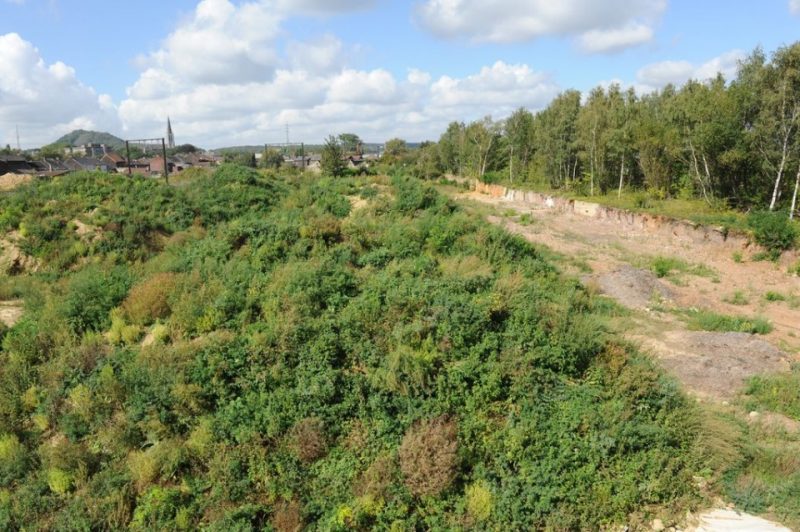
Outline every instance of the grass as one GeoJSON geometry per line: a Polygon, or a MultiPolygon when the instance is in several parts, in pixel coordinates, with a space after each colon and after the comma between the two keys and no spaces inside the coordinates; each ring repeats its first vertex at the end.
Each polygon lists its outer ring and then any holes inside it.
{"type": "Polygon", "coordinates": [[[767,319],[759,317],[730,316],[704,310],[694,310],[686,312],[688,319],[687,327],[691,330],[696,330],[720,332],[740,332],[763,335],[769,333],[773,330],[773,326],[767,319]]]}
{"type": "Polygon", "coordinates": [[[792,372],[766,376],[758,376],[751,379],[746,390],[749,400],[748,405],[751,410],[767,410],[780,413],[800,422],[800,366],[796,366],[792,372]]]}
{"type": "Polygon", "coordinates": [[[670,277],[674,280],[682,274],[686,274],[709,278],[713,279],[717,279],[717,274],[713,269],[701,264],[692,264],[680,259],[673,257],[656,256],[649,259],[648,267],[657,277],[661,278],[670,277]]]}
{"type": "Polygon", "coordinates": [[[733,305],[747,305],[749,302],[749,298],[742,291],[738,290],[729,296],[723,299],[726,302],[733,305]]]}
{"type": "Polygon", "coordinates": [[[764,294],[764,299],[769,302],[774,302],[785,301],[788,299],[785,295],[778,292],[769,291],[764,294]]]}

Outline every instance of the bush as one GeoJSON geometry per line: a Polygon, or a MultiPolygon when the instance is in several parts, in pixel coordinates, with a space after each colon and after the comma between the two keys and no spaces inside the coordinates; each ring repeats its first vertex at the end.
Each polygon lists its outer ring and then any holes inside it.
{"type": "Polygon", "coordinates": [[[748,224],[752,230],[756,242],[765,248],[772,259],[777,259],[782,252],[792,248],[795,244],[797,237],[797,232],[795,227],[785,214],[781,212],[759,211],[750,214],[748,218],[748,224]]]}
{"type": "Polygon", "coordinates": [[[485,482],[476,482],[468,487],[466,491],[466,499],[467,513],[474,521],[481,522],[487,520],[491,514],[493,505],[492,494],[485,482]]]}
{"type": "Polygon", "coordinates": [[[443,416],[430,420],[417,422],[406,432],[399,449],[400,466],[405,480],[405,484],[411,493],[417,496],[436,496],[450,486],[457,473],[457,424],[452,420],[443,416]]]}
{"type": "Polygon", "coordinates": [[[307,418],[298,422],[293,428],[291,432],[291,440],[292,446],[300,460],[306,463],[310,463],[324,456],[327,451],[327,443],[325,435],[323,421],[317,418],[307,418]]]}
{"type": "Polygon", "coordinates": [[[300,504],[297,500],[293,499],[289,501],[284,500],[277,504],[272,516],[271,521],[272,526],[279,532],[298,532],[303,529],[304,523],[302,515],[302,509],[300,504]]]}
{"type": "Polygon", "coordinates": [[[48,470],[47,477],[48,485],[51,491],[59,495],[64,495],[71,490],[74,484],[74,476],[69,472],[56,468],[51,468],[48,470]]]}
{"type": "Polygon", "coordinates": [[[110,311],[121,302],[127,293],[131,283],[131,277],[126,268],[116,267],[106,270],[96,266],[92,266],[81,271],[73,276],[68,285],[68,291],[63,302],[63,313],[74,333],[79,334],[89,331],[100,331],[106,329],[110,323],[110,311]]]}
{"type": "Polygon", "coordinates": [[[146,326],[158,319],[166,318],[170,312],[169,297],[176,284],[177,276],[172,273],[161,273],[155,275],[143,282],[134,286],[123,303],[122,308],[128,320],[134,324],[146,326]]]}
{"type": "Polygon", "coordinates": [[[0,486],[7,486],[14,480],[18,478],[25,472],[27,459],[27,453],[25,448],[19,440],[16,435],[10,434],[0,435],[0,486]]]}

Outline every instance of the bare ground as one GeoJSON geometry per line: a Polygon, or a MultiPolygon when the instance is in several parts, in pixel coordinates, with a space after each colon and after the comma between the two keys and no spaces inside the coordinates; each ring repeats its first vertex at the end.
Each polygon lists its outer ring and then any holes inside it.
{"type": "Polygon", "coordinates": [[[624,226],[607,219],[598,219],[573,213],[533,208],[531,204],[472,192],[455,195],[459,200],[492,208],[487,220],[570,258],[563,263],[583,279],[634,312],[626,327],[626,335],[652,354],[696,397],[720,402],[729,399],[741,391],[747,379],[754,375],[787,370],[792,362],[800,360],[800,278],[788,274],[785,268],[770,262],[750,260],[751,251],[726,242],[700,242],[677,235],[665,235],[642,227],[624,226]],[[775,327],[771,333],[756,338],[748,334],[714,333],[688,331],[677,309],[701,309],[727,315],[758,316],[768,319],[775,327]],[[659,280],[651,271],[650,265],[655,257],[675,258],[691,268],[659,280]],[[784,301],[767,302],[766,292],[779,293],[784,301]],[[580,270],[591,268],[590,276],[580,270]]]}
{"type": "Polygon", "coordinates": [[[8,300],[6,301],[0,301],[0,323],[1,323],[8,327],[13,327],[19,320],[22,316],[23,312],[23,302],[20,300],[8,300]]]}

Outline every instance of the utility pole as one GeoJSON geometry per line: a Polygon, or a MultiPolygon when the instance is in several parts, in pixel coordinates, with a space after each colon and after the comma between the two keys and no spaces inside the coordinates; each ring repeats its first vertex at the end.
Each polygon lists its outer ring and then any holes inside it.
{"type": "Polygon", "coordinates": [[[306,160],[305,153],[304,144],[305,143],[301,142],[301,158],[302,162],[301,166],[303,171],[305,171],[306,167],[306,160]]]}
{"type": "Polygon", "coordinates": [[[130,150],[129,141],[125,141],[127,159],[128,173],[129,177],[131,176],[132,172],[131,167],[131,163],[130,150]]]}
{"type": "Polygon", "coordinates": [[[161,141],[162,147],[162,151],[164,166],[164,174],[165,182],[168,186],[169,182],[169,172],[165,140],[162,136],[161,141]]]}
{"type": "Polygon", "coordinates": [[[17,149],[20,153],[21,151],[21,146],[20,141],[19,128],[17,124],[16,127],[16,131],[17,149]]]}

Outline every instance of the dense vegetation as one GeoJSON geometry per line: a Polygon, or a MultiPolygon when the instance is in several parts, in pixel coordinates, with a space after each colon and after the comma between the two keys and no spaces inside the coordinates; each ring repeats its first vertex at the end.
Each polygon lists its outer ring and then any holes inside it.
{"type": "Polygon", "coordinates": [[[736,78],[726,81],[720,76],[710,80],[690,81],[680,88],[670,85],[659,91],[643,94],[615,85],[594,88],[587,96],[573,89],[563,93],[537,114],[521,108],[502,122],[488,118],[468,124],[453,122],[436,143],[427,143],[417,152],[402,150],[402,145],[387,146],[387,154],[393,159],[404,155],[414,162],[418,176],[437,177],[442,172],[528,184],[591,195],[636,190],[647,191],[641,202],[669,198],[699,198],[714,208],[727,207],[796,211],[796,195],[800,185],[800,42],[777,50],[769,60],[761,50],[756,50],[740,64],[736,78]]]}
{"type": "Polygon", "coordinates": [[[695,475],[702,473],[695,412],[672,383],[644,359],[613,339],[602,324],[614,307],[563,276],[534,247],[462,211],[426,185],[406,178],[318,180],[270,177],[242,167],[229,166],[178,188],[141,179],[82,173],[28,186],[0,197],[3,232],[18,231],[25,251],[39,260],[40,272],[2,279],[2,292],[26,299],[24,320],[3,333],[0,371],[0,527],[59,530],[120,529],[294,530],[302,525],[317,529],[588,528],[645,520],[665,507],[679,512],[697,500],[695,475]]]}

